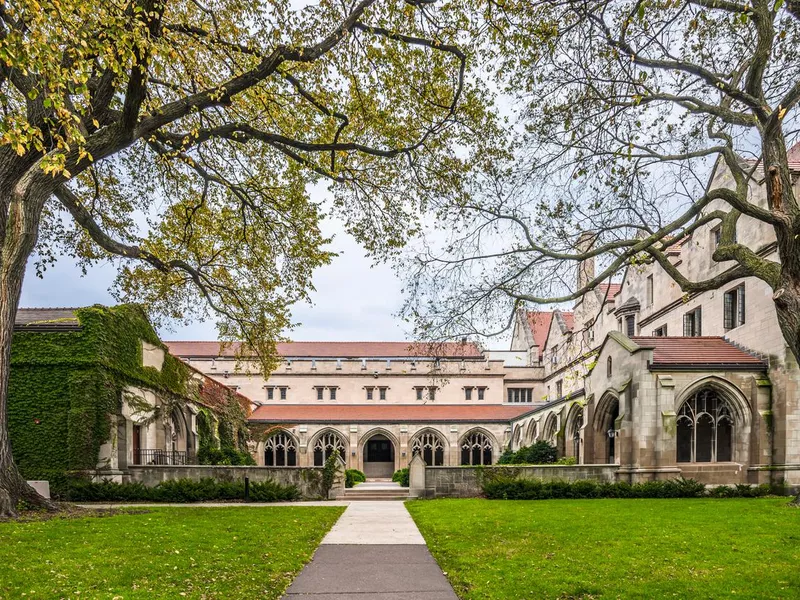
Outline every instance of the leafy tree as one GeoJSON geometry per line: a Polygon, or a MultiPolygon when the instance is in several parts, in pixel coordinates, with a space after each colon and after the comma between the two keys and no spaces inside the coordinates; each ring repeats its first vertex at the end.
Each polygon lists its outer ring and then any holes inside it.
{"type": "Polygon", "coordinates": [[[492,2],[485,51],[493,59],[495,81],[511,98],[519,116],[516,159],[472,179],[469,201],[443,199],[436,207],[442,232],[431,238],[412,266],[408,313],[417,317],[425,336],[496,333],[508,329],[516,306],[576,300],[627,266],[657,262],[686,293],[705,292],[742,277],[756,277],[771,287],[777,318],[788,348],[800,363],[800,207],[796,193],[797,165],[791,165],[787,150],[798,140],[798,103],[800,96],[800,3],[778,0],[542,0],[492,2]],[[708,279],[693,280],[667,259],[671,248],[700,227],[722,226],[708,279]],[[773,233],[776,243],[772,254],[736,238],[737,223],[740,233],[757,227],[773,233]],[[601,268],[578,289],[573,281],[579,262],[594,257],[601,268]]]}
{"type": "Polygon", "coordinates": [[[47,506],[21,479],[12,459],[6,424],[6,394],[13,323],[28,258],[35,252],[39,275],[58,257],[74,257],[84,268],[114,257],[120,269],[114,292],[122,299],[143,302],[154,316],[181,319],[218,313],[222,339],[241,339],[260,356],[265,369],[275,363],[275,341],[290,324],[290,305],[307,298],[313,269],[332,260],[319,226],[324,209],[308,197],[307,186],[322,180],[332,183],[332,205],[370,252],[395,252],[414,228],[416,215],[431,197],[452,192],[475,156],[490,156],[494,147],[472,139],[476,123],[492,128],[484,97],[465,76],[469,61],[457,44],[465,39],[457,15],[426,0],[364,0],[342,3],[325,0],[295,11],[288,0],[127,0],[118,3],[93,0],[8,0],[0,4],[0,245],[0,515],[13,514],[19,499],[47,506]]]}

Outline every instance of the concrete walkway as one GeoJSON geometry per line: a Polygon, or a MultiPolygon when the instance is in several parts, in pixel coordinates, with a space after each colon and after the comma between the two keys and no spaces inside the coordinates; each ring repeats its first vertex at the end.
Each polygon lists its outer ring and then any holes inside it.
{"type": "Polygon", "coordinates": [[[313,558],[287,590],[284,600],[343,600],[347,599],[406,600],[458,600],[452,588],[428,550],[419,531],[402,502],[389,501],[363,502],[352,502],[319,546],[313,558]]]}

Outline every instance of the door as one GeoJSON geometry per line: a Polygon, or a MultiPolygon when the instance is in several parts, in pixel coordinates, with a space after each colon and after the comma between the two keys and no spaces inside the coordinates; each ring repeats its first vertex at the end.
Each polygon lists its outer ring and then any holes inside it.
{"type": "Polygon", "coordinates": [[[394,472],[394,448],[393,444],[386,436],[380,435],[376,435],[367,441],[364,448],[365,452],[364,461],[364,472],[367,477],[375,479],[391,478],[394,472]]]}
{"type": "Polygon", "coordinates": [[[140,425],[134,425],[133,427],[132,440],[133,460],[132,464],[137,465],[142,464],[141,459],[141,431],[142,429],[140,425]]]}

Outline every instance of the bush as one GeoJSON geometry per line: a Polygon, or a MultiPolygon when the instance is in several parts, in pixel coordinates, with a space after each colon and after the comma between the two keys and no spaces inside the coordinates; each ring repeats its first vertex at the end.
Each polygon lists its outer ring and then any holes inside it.
{"type": "MultiPolygon", "coordinates": [[[[212,478],[203,478],[198,480],[183,479],[164,481],[154,487],[148,487],[138,482],[121,484],[109,481],[93,482],[86,480],[75,480],[70,483],[68,494],[69,500],[87,502],[133,502],[138,501],[184,503],[210,501],[244,500],[244,480],[230,482],[216,480],[212,478]]],[[[296,486],[280,484],[270,480],[250,484],[250,500],[256,502],[268,502],[300,499],[300,494],[296,486]]]]}
{"type": "Polygon", "coordinates": [[[664,481],[651,481],[633,484],[623,482],[601,483],[589,480],[570,482],[560,480],[548,481],[521,478],[514,475],[502,474],[496,474],[484,480],[482,487],[484,495],[490,499],[524,499],[529,500],[544,499],[625,498],[694,498],[707,496],[712,497],[758,497],[768,495],[770,491],[768,484],[754,487],[748,485],[722,486],[707,490],[703,484],[695,480],[682,478],[664,481]]]}
{"type": "Polygon", "coordinates": [[[497,464],[552,464],[556,462],[557,455],[557,451],[556,447],[546,441],[542,440],[536,442],[530,446],[523,446],[518,451],[514,452],[508,449],[499,457],[497,464]]]}
{"type": "Polygon", "coordinates": [[[392,477],[392,482],[398,482],[401,486],[405,487],[409,487],[409,468],[403,468],[395,471],[392,477]]]}
{"type": "Polygon", "coordinates": [[[365,482],[366,478],[365,474],[359,470],[355,469],[349,469],[345,471],[345,484],[346,488],[352,488],[356,483],[365,482]]]}
{"type": "Polygon", "coordinates": [[[228,448],[222,449],[210,447],[202,447],[197,454],[198,463],[202,465],[246,465],[251,466],[256,464],[252,456],[247,452],[237,450],[233,448],[228,448]]]}

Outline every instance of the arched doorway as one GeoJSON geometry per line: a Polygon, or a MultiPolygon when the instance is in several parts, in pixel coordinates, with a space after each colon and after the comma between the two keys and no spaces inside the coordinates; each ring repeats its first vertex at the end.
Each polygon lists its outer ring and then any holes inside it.
{"type": "Polygon", "coordinates": [[[476,430],[466,434],[462,439],[460,446],[461,448],[461,465],[491,465],[493,462],[493,452],[494,444],[492,438],[486,433],[480,430],[476,430]]]}
{"type": "Polygon", "coordinates": [[[593,445],[594,451],[594,462],[602,462],[606,464],[615,464],[619,454],[617,421],[620,415],[620,407],[619,398],[611,393],[606,393],[597,405],[594,412],[594,427],[595,441],[593,445]]]}
{"type": "Polygon", "coordinates": [[[395,450],[394,443],[385,435],[381,433],[376,433],[368,438],[363,445],[364,474],[367,478],[376,479],[386,479],[391,478],[394,472],[395,462],[395,450]]]}

